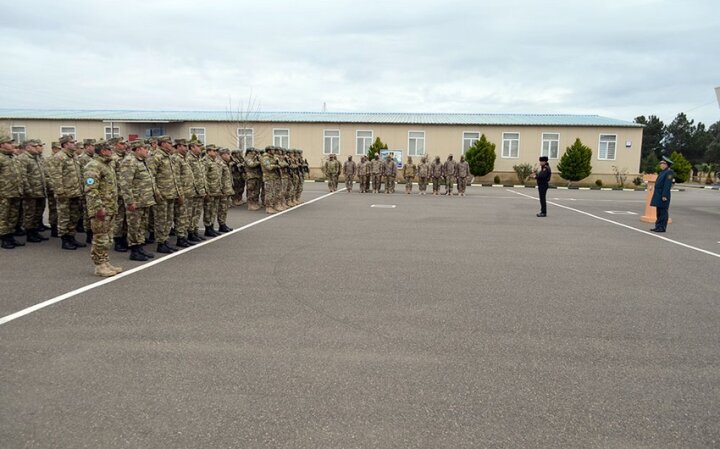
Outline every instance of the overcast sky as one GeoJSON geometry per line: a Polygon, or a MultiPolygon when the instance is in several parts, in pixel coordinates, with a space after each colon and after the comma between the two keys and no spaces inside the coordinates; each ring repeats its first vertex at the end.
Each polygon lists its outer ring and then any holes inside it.
{"type": "Polygon", "coordinates": [[[720,15],[717,0],[489,1],[474,0],[414,1],[297,0],[293,1],[88,0],[4,1],[0,31],[0,57],[4,64],[0,77],[0,108],[314,111],[351,112],[472,112],[597,114],[625,120],[655,113],[668,124],[680,111],[707,125],[720,120],[720,112],[713,88],[720,85],[720,15]]]}

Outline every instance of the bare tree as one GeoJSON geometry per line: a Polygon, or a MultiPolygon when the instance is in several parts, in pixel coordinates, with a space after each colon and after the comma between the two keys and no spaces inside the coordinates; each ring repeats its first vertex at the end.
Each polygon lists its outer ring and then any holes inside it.
{"type": "Polygon", "coordinates": [[[255,97],[251,93],[246,100],[235,103],[229,98],[226,113],[228,119],[225,127],[227,132],[234,142],[237,148],[244,151],[248,147],[253,146],[257,146],[257,142],[265,137],[265,132],[253,126],[258,124],[261,106],[259,100],[255,97]]]}

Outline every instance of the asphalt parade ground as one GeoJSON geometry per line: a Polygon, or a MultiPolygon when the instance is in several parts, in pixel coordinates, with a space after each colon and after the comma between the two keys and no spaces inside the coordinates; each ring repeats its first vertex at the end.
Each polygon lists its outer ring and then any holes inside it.
{"type": "Polygon", "coordinates": [[[645,192],[549,190],[549,217],[535,218],[539,208],[535,189],[469,187],[467,197],[405,195],[401,184],[394,195],[328,192],[324,184],[307,182],[303,205],[268,218],[264,213],[231,208],[228,222],[236,231],[195,247],[146,263],[129,262],[126,254],[111,253],[111,262],[126,269],[120,276],[104,279],[93,276],[89,250],[61,251],[58,239],[0,253],[0,448],[720,448],[720,192],[694,189],[673,193],[668,232],[661,235],[646,232],[652,225],[640,222],[645,192]]]}

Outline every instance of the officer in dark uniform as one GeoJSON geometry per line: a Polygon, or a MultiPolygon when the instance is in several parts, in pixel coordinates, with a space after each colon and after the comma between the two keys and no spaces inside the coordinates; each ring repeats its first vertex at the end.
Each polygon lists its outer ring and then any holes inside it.
{"type": "Polygon", "coordinates": [[[540,213],[536,214],[537,217],[546,217],[547,215],[546,194],[549,186],[549,182],[552,174],[551,169],[548,163],[548,156],[542,156],[539,158],[540,168],[531,177],[537,180],[537,184],[541,209],[540,213]]]}
{"type": "Polygon", "coordinates": [[[661,171],[658,175],[650,205],[656,208],[656,220],[655,227],[649,231],[658,232],[666,232],[669,215],[669,209],[671,193],[671,189],[674,178],[674,173],[670,168],[673,162],[668,158],[664,156],[660,162],[661,171]]]}

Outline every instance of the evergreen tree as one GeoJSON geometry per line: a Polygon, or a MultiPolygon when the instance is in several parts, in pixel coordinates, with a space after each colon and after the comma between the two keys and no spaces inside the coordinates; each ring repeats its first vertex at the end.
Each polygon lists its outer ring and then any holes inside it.
{"type": "Polygon", "coordinates": [[[562,178],[568,180],[569,184],[574,181],[579,181],[589,176],[592,171],[591,161],[592,157],[592,150],[583,144],[578,137],[572,146],[567,148],[558,165],[558,169],[562,178]]]}
{"type": "Polygon", "coordinates": [[[670,153],[670,149],[685,154],[691,145],[692,137],[695,132],[694,120],[688,120],[687,116],[681,112],[676,117],[671,124],[667,126],[664,143],[665,147],[663,153],[668,154],[670,153]]]}
{"type": "Polygon", "coordinates": [[[496,157],[495,149],[496,145],[488,140],[483,133],[478,141],[477,139],[469,149],[464,154],[465,158],[468,163],[471,174],[475,176],[483,176],[493,171],[496,157]]]}
{"type": "Polygon", "coordinates": [[[657,159],[661,153],[662,149],[662,142],[665,135],[665,125],[656,115],[650,115],[647,119],[643,116],[636,117],[634,121],[639,124],[645,125],[643,131],[643,135],[641,149],[641,158],[646,158],[651,153],[655,153],[655,159],[657,159]]]}
{"type": "Polygon", "coordinates": [[[654,154],[656,153],[652,152],[641,160],[641,173],[657,173],[658,163],[659,165],[659,158],[654,154]]]}
{"type": "Polygon", "coordinates": [[[704,156],[704,161],[715,164],[720,164],[720,120],[709,127],[708,133],[712,138],[711,142],[707,145],[704,156]]]}
{"type": "Polygon", "coordinates": [[[383,149],[388,149],[388,148],[387,144],[383,143],[379,137],[377,137],[373,144],[369,147],[367,155],[369,160],[374,160],[376,154],[377,154],[383,149]]]}
{"type": "Polygon", "coordinates": [[[674,178],[677,183],[683,183],[687,181],[690,177],[692,170],[692,164],[679,152],[675,151],[671,154],[670,159],[674,162],[671,168],[675,174],[674,178]]]}

